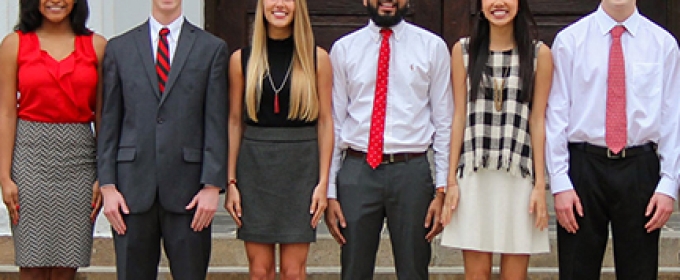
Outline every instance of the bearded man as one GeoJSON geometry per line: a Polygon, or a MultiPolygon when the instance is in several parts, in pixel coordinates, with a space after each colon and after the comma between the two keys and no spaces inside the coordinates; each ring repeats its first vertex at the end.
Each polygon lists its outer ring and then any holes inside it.
{"type": "Polygon", "coordinates": [[[338,40],[332,48],[331,58],[334,71],[333,112],[336,139],[330,176],[329,194],[329,206],[326,212],[326,222],[333,236],[342,246],[342,279],[360,280],[373,278],[376,254],[384,221],[386,217],[392,245],[398,279],[428,279],[428,266],[431,255],[430,243],[441,230],[440,215],[448,170],[449,144],[453,105],[450,77],[450,57],[446,44],[440,37],[404,21],[409,4],[409,0],[363,0],[371,19],[368,25],[338,40]],[[436,185],[433,181],[432,172],[426,154],[429,147],[433,147],[436,185]]]}

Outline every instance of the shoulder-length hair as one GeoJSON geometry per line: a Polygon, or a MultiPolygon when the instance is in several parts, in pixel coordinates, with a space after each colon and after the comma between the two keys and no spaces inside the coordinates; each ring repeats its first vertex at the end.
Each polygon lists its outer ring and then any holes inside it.
{"type": "MultiPolygon", "coordinates": [[[[32,32],[39,28],[42,25],[44,18],[40,10],[40,0],[20,0],[20,7],[19,22],[14,28],[15,31],[28,32],[32,32]]],[[[85,26],[89,16],[89,6],[87,0],[78,0],[73,2],[73,9],[70,14],[69,17],[70,24],[73,31],[76,35],[88,35],[93,32],[85,26]]]]}
{"type": "MultiPolygon", "coordinates": [[[[290,101],[288,119],[295,120],[313,121],[318,118],[319,105],[317,93],[316,67],[314,58],[316,49],[309,15],[306,0],[295,0],[295,11],[292,23],[294,46],[293,61],[291,79],[290,101]]],[[[269,68],[267,52],[267,24],[264,14],[264,5],[263,0],[259,0],[254,19],[254,26],[251,45],[252,48],[246,72],[246,84],[245,101],[248,116],[254,121],[258,121],[257,117],[263,80],[269,68]]]]}
{"type": "MultiPolygon", "coordinates": [[[[513,25],[514,39],[519,56],[520,69],[519,73],[521,84],[521,93],[520,100],[527,102],[531,102],[533,95],[534,60],[536,56],[534,44],[538,39],[538,34],[535,21],[529,8],[528,0],[518,0],[518,9],[517,14],[513,21],[513,25]]],[[[468,50],[469,57],[467,73],[469,78],[470,86],[470,101],[475,100],[478,96],[483,73],[487,65],[489,57],[490,35],[490,24],[481,10],[482,6],[481,0],[477,0],[477,5],[479,12],[474,15],[475,19],[471,29],[468,50]]]]}

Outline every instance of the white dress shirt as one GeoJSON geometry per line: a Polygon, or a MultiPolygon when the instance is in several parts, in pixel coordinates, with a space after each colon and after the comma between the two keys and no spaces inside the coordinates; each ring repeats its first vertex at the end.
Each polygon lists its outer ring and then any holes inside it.
{"type": "MultiPolygon", "coordinates": [[[[450,57],[447,46],[441,38],[423,29],[403,21],[392,28],[393,34],[390,38],[391,52],[387,98],[383,153],[426,152],[431,145],[435,153],[435,177],[437,186],[444,186],[447,181],[450,132],[453,110],[453,101],[450,78],[450,57]]],[[[366,152],[368,144],[376,82],[377,67],[381,42],[380,28],[370,21],[368,25],[338,40],[334,45],[330,54],[334,72],[333,95],[333,112],[336,144],[334,150],[329,179],[328,198],[336,198],[336,175],[341,165],[342,151],[348,148],[366,152]]]]}
{"type": "Polygon", "coordinates": [[[162,28],[167,27],[170,31],[168,35],[169,51],[169,57],[171,64],[177,47],[177,43],[180,37],[180,35],[185,19],[183,15],[182,15],[167,26],[161,24],[152,16],[149,17],[149,27],[154,61],[156,61],[157,55],[157,50],[159,39],[159,33],[162,28]]]}
{"type": "Polygon", "coordinates": [[[669,33],[635,11],[625,22],[617,23],[600,7],[597,11],[587,16],[557,34],[552,50],[555,67],[554,78],[548,104],[546,126],[546,146],[547,164],[551,179],[552,192],[557,193],[573,189],[573,185],[568,176],[569,164],[568,142],[584,142],[605,147],[606,98],[609,54],[612,39],[609,31],[617,24],[623,25],[627,30],[622,37],[626,76],[627,147],[641,145],[650,142],[657,143],[661,169],[661,179],[655,191],[677,198],[680,148],[680,82],[679,53],[676,41],[669,33]]]}

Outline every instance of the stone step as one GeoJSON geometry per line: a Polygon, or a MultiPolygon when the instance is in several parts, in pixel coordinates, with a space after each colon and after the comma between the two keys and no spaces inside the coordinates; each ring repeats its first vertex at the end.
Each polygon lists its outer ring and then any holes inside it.
{"type": "MultiPolygon", "coordinates": [[[[240,267],[210,267],[207,280],[249,280],[247,269],[240,267]]],[[[116,280],[115,269],[112,267],[92,267],[79,270],[76,280],[116,280]]],[[[462,267],[431,267],[429,280],[461,280],[465,279],[462,267]]],[[[340,267],[314,267],[307,270],[307,279],[312,280],[335,280],[339,279],[340,267]]],[[[528,280],[558,280],[558,272],[556,268],[529,268],[528,280]]],[[[680,279],[680,268],[660,268],[658,280],[676,280],[680,279]]],[[[374,280],[397,280],[393,268],[385,267],[377,267],[374,280]]],[[[18,271],[15,267],[8,267],[0,266],[0,280],[19,280],[18,271]]],[[[600,279],[605,280],[616,280],[613,268],[604,268],[600,279]]],[[[172,278],[167,268],[161,266],[157,280],[171,280],[172,278]]],[[[493,279],[499,279],[498,274],[498,267],[493,267],[493,279]]]]}
{"type": "MultiPolygon", "coordinates": [[[[210,267],[234,267],[247,268],[247,262],[243,242],[228,234],[218,234],[213,237],[213,247],[210,267]]],[[[337,267],[340,263],[340,246],[327,234],[320,234],[316,243],[312,243],[308,260],[308,267],[337,267]]],[[[660,244],[659,267],[680,268],[680,233],[674,232],[663,232],[660,244]]],[[[113,247],[113,242],[111,238],[95,238],[92,257],[91,265],[95,267],[115,267],[115,257],[113,247]]],[[[440,246],[438,239],[433,246],[432,267],[462,267],[462,252],[458,250],[440,246]]],[[[556,240],[554,233],[550,233],[551,253],[547,254],[536,255],[531,258],[530,266],[534,268],[548,269],[557,267],[556,240]]],[[[14,249],[11,237],[4,236],[0,238],[0,266],[14,266],[14,249]]],[[[394,267],[389,238],[383,237],[379,248],[376,267],[394,267]]],[[[612,247],[609,242],[603,263],[603,267],[613,267],[612,247]]],[[[167,267],[167,259],[163,256],[160,266],[167,267]]],[[[499,262],[499,257],[495,255],[494,262],[497,266],[499,262]]]]}

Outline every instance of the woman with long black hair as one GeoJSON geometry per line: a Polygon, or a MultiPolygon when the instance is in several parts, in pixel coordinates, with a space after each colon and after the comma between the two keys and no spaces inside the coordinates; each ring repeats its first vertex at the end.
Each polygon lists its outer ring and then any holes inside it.
{"type": "Polygon", "coordinates": [[[89,10],[87,0],[21,0],[20,5],[20,18],[14,32],[6,36],[0,47],[0,183],[3,199],[11,217],[16,263],[20,268],[20,279],[74,279],[77,268],[90,265],[93,225],[101,205],[100,193],[96,180],[95,142],[91,124],[97,119],[97,102],[100,90],[99,72],[106,42],[102,36],[95,34],[86,27],[89,10]]]}
{"type": "Polygon", "coordinates": [[[445,227],[441,245],[463,249],[466,278],[471,279],[490,279],[493,253],[501,253],[501,279],[526,279],[529,255],[549,251],[547,224],[545,164],[544,154],[545,132],[545,112],[552,79],[552,58],[549,48],[537,40],[535,22],[531,14],[527,0],[477,0],[479,9],[470,37],[461,39],[452,50],[452,76],[454,88],[455,111],[452,132],[449,181],[442,217],[445,227]]]}

